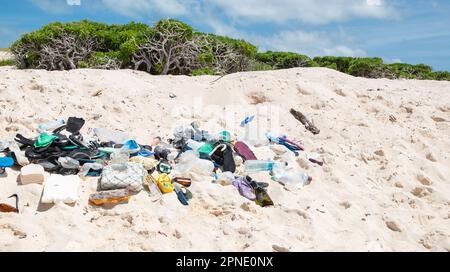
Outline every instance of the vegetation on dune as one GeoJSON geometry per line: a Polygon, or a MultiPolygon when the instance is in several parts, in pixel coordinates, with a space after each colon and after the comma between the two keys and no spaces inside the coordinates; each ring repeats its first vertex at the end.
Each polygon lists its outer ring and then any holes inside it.
{"type": "Polygon", "coordinates": [[[108,25],[85,20],[71,23],[53,23],[45,26],[41,29],[24,35],[11,46],[11,51],[15,56],[16,65],[20,68],[32,68],[52,70],[66,70],[80,68],[119,69],[127,68],[146,71],[152,74],[195,75],[221,75],[244,71],[283,69],[299,67],[327,67],[354,76],[370,78],[450,80],[450,72],[434,72],[431,67],[423,64],[415,65],[401,63],[385,64],[381,58],[334,57],[330,56],[312,58],[300,54],[288,52],[258,52],[257,47],[243,40],[198,32],[188,25],[176,20],[166,19],[158,22],[153,27],[140,23],[133,22],[123,25],[108,25]]]}
{"type": "Polygon", "coordinates": [[[275,52],[269,51],[264,53],[258,53],[256,56],[256,60],[262,63],[266,64],[270,66],[274,69],[286,69],[300,67],[313,67],[318,65],[307,56],[295,53],[287,52],[275,52]]]}
{"type": "Polygon", "coordinates": [[[422,64],[414,65],[403,63],[385,64],[381,58],[365,58],[343,57],[337,57],[327,56],[325,57],[317,57],[313,59],[319,66],[331,68],[350,75],[369,78],[409,79],[432,80],[450,80],[449,72],[434,72],[431,66],[422,64]]]}
{"type": "Polygon", "coordinates": [[[14,65],[14,60],[9,59],[7,60],[0,60],[0,67],[3,66],[10,66],[14,65]]]}

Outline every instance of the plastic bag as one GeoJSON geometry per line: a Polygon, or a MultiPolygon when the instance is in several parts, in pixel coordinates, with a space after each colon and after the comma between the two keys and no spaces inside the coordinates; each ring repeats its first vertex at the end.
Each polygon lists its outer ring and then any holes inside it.
{"type": "Polygon", "coordinates": [[[116,143],[121,144],[125,143],[128,140],[132,138],[128,136],[128,135],[122,132],[114,131],[109,130],[104,128],[95,128],[93,131],[94,133],[101,142],[112,142],[116,143]]]}

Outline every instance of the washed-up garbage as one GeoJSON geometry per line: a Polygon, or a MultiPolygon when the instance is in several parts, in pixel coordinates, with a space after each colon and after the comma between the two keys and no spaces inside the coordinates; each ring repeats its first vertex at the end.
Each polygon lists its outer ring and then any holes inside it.
{"type": "Polygon", "coordinates": [[[44,183],[45,179],[45,172],[44,168],[40,165],[32,164],[26,166],[22,167],[20,177],[20,182],[23,186],[24,185],[35,183],[41,184],[44,183]]]}
{"type": "Polygon", "coordinates": [[[244,163],[246,173],[253,173],[267,171],[272,171],[276,168],[280,168],[281,169],[286,167],[287,165],[286,163],[282,163],[273,161],[253,160],[249,160],[244,163]]]}
{"type": "Polygon", "coordinates": [[[187,141],[187,145],[190,149],[196,151],[197,153],[199,149],[204,145],[206,144],[202,142],[198,142],[191,139],[190,139],[188,140],[187,141]]]}
{"type": "MultiPolygon", "coordinates": [[[[101,128],[94,129],[92,134],[83,134],[81,130],[85,123],[84,118],[70,117],[67,121],[57,120],[39,126],[39,134],[32,138],[17,134],[13,142],[0,141],[0,149],[7,157],[0,158],[0,170],[15,164],[22,166],[20,178],[22,184],[36,183],[44,185],[41,203],[73,203],[77,201],[80,178],[88,177],[98,177],[98,191],[90,195],[89,202],[93,205],[99,205],[125,203],[129,200],[132,192],[138,192],[143,189],[143,185],[147,184],[150,201],[157,201],[165,194],[174,192],[182,205],[188,206],[193,194],[186,188],[191,186],[193,182],[210,181],[224,186],[233,185],[242,196],[263,207],[273,205],[267,190],[269,184],[255,181],[249,176],[238,176],[243,173],[249,174],[263,172],[270,173],[272,179],[288,187],[300,188],[311,183],[312,178],[307,174],[294,169],[295,159],[306,147],[284,135],[278,136],[268,132],[262,139],[251,140],[246,133],[243,138],[227,131],[212,133],[201,129],[197,122],[175,128],[173,138],[164,143],[160,137],[154,137],[150,143],[140,144],[131,136],[125,133],[101,128]],[[271,160],[258,160],[253,150],[256,142],[260,146],[271,144],[271,148],[266,148],[271,155],[276,154],[271,160]],[[45,170],[51,173],[47,180],[45,170]],[[277,152],[278,146],[285,149],[277,152]]],[[[323,161],[318,154],[305,152],[306,160],[323,166],[323,161]]],[[[240,123],[248,133],[254,116],[248,116],[240,123]]],[[[17,208],[4,208],[12,211],[17,208]]]]}
{"type": "Polygon", "coordinates": [[[234,187],[235,187],[242,196],[252,201],[254,201],[256,200],[256,196],[255,192],[253,188],[247,180],[246,177],[237,177],[232,183],[234,187]]]}
{"type": "Polygon", "coordinates": [[[319,154],[315,153],[306,153],[306,159],[313,163],[317,164],[321,166],[323,166],[324,163],[323,160],[319,154]]]}
{"type": "Polygon", "coordinates": [[[248,116],[241,122],[240,126],[243,127],[244,127],[253,121],[255,117],[253,114],[252,116],[248,116]]]}
{"type": "Polygon", "coordinates": [[[131,196],[129,191],[127,190],[129,189],[117,189],[119,190],[104,191],[95,193],[90,195],[89,200],[90,203],[97,206],[101,206],[107,204],[117,204],[121,203],[128,202],[131,196]]]}
{"type": "Polygon", "coordinates": [[[126,163],[118,164],[114,164],[106,166],[103,170],[102,177],[100,181],[99,188],[102,190],[124,189],[126,188],[132,191],[138,192],[142,190],[144,179],[147,174],[147,172],[141,164],[128,162],[126,163]]]}
{"type": "Polygon", "coordinates": [[[126,164],[129,160],[129,154],[126,150],[120,149],[115,149],[113,153],[110,156],[110,163],[114,165],[115,164],[126,164]]]}
{"type": "Polygon", "coordinates": [[[166,194],[167,193],[171,193],[174,191],[174,187],[171,179],[168,174],[163,173],[162,174],[158,174],[156,178],[155,177],[156,183],[161,192],[166,194]]]}
{"type": "Polygon", "coordinates": [[[29,159],[25,156],[25,152],[21,150],[16,142],[12,142],[9,147],[10,152],[11,150],[12,155],[15,159],[18,165],[23,166],[30,164],[30,163],[29,159]]]}
{"type": "Polygon", "coordinates": [[[152,174],[148,174],[145,179],[145,183],[144,183],[147,187],[148,191],[148,195],[150,199],[150,201],[154,202],[158,201],[162,198],[163,194],[156,183],[156,181],[155,176],[154,178],[152,174]]]}
{"type": "Polygon", "coordinates": [[[81,168],[78,174],[81,177],[85,177],[89,175],[91,173],[96,173],[95,176],[100,175],[101,172],[99,172],[103,169],[103,165],[98,163],[85,163],[81,168]]]}
{"type": "Polygon", "coordinates": [[[189,178],[179,177],[175,177],[173,180],[174,183],[177,183],[185,187],[190,187],[192,183],[192,180],[189,178]]]}
{"type": "Polygon", "coordinates": [[[137,156],[129,158],[131,159],[128,160],[135,163],[142,164],[143,165],[145,170],[150,171],[151,171],[155,170],[159,163],[159,161],[155,159],[148,157],[137,156]]]}
{"type": "Polygon", "coordinates": [[[80,167],[80,162],[77,160],[73,159],[69,157],[60,157],[59,159],[58,157],[58,161],[63,168],[70,169],[79,169],[80,167]]]}
{"type": "Polygon", "coordinates": [[[171,151],[169,149],[162,146],[156,146],[154,150],[154,155],[155,159],[159,160],[163,159],[165,160],[169,160],[169,154],[171,154],[171,151]]]}
{"type": "Polygon", "coordinates": [[[174,184],[173,188],[175,192],[180,203],[186,206],[189,206],[188,199],[183,191],[181,187],[182,186],[178,184],[174,184]]]}
{"type": "Polygon", "coordinates": [[[78,176],[74,175],[64,176],[57,174],[52,174],[46,181],[44,187],[41,202],[45,204],[58,203],[64,203],[69,204],[77,202],[79,198],[79,192],[80,180],[78,176]]]}
{"type": "Polygon", "coordinates": [[[311,178],[307,173],[297,172],[277,172],[273,174],[272,179],[286,186],[295,188],[296,189],[303,187],[310,184],[312,180],[312,176],[311,178]]]}
{"type": "Polygon", "coordinates": [[[122,149],[123,151],[128,153],[131,154],[135,154],[142,150],[141,149],[141,148],[137,142],[133,140],[128,140],[123,144],[122,149]]]}
{"type": "Polygon", "coordinates": [[[6,175],[6,168],[11,167],[14,165],[14,160],[10,157],[3,157],[1,158],[0,159],[0,175],[6,175]]]}
{"type": "Polygon", "coordinates": [[[235,186],[239,193],[244,197],[250,200],[263,207],[270,206],[274,204],[267,192],[266,188],[267,188],[268,184],[263,183],[259,183],[255,181],[249,176],[243,177],[237,177],[233,182],[233,186],[235,186]]]}
{"type": "Polygon", "coordinates": [[[302,151],[306,149],[305,148],[304,145],[296,142],[292,140],[288,139],[286,135],[276,136],[270,132],[265,134],[270,143],[278,144],[284,146],[291,151],[297,156],[299,155],[298,151],[302,151]]]}
{"type": "Polygon", "coordinates": [[[174,175],[179,176],[185,176],[185,174],[194,173],[203,176],[211,176],[214,170],[214,165],[212,161],[201,159],[196,156],[193,151],[185,151],[179,158],[179,160],[174,169],[174,175]]]}
{"type": "Polygon", "coordinates": [[[111,142],[121,144],[125,143],[127,140],[131,139],[131,137],[125,133],[117,131],[113,131],[103,128],[95,128],[93,131],[99,141],[104,143],[111,142]]]}
{"type": "Polygon", "coordinates": [[[231,172],[225,172],[221,173],[216,173],[214,176],[214,182],[223,186],[225,186],[232,185],[235,178],[234,174],[231,172]]]}
{"type": "Polygon", "coordinates": [[[239,141],[234,144],[234,149],[238,155],[242,157],[245,160],[257,160],[257,157],[249,147],[248,145],[243,142],[239,141]]]}
{"type": "Polygon", "coordinates": [[[41,133],[50,132],[50,131],[58,128],[62,126],[66,123],[64,119],[58,119],[60,120],[51,121],[47,123],[43,124],[39,124],[38,127],[38,131],[41,133]]]}
{"type": "Polygon", "coordinates": [[[224,144],[220,144],[210,153],[212,153],[210,157],[217,165],[221,166],[222,171],[226,172],[230,172],[234,173],[236,170],[236,165],[234,160],[232,147],[228,144],[222,143],[224,144]]]}
{"type": "Polygon", "coordinates": [[[172,167],[168,160],[164,160],[166,159],[161,159],[156,168],[159,173],[170,174],[172,170],[172,167]]]}
{"type": "Polygon", "coordinates": [[[269,206],[273,206],[274,204],[266,190],[265,186],[262,186],[262,184],[258,183],[251,178],[252,177],[247,176],[246,179],[247,181],[253,189],[256,196],[256,198],[255,203],[260,206],[263,207],[269,206]]]}
{"type": "Polygon", "coordinates": [[[15,195],[12,195],[8,198],[15,198],[16,202],[16,207],[14,207],[8,204],[2,203],[0,203],[0,212],[9,213],[19,213],[19,207],[18,209],[19,203],[19,199],[17,194],[13,194],[15,195]]]}

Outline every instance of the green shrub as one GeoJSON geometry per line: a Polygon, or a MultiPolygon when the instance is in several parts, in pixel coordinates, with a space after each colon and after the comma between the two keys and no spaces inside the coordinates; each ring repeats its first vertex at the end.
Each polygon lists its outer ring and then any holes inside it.
{"type": "Polygon", "coordinates": [[[408,64],[402,63],[394,63],[396,64],[392,64],[388,65],[396,75],[398,77],[396,78],[415,79],[433,79],[433,72],[431,67],[423,64],[415,65],[408,64]]]}
{"type": "Polygon", "coordinates": [[[432,73],[433,79],[435,80],[446,81],[450,81],[450,72],[445,72],[440,71],[432,73]]]}
{"type": "Polygon", "coordinates": [[[262,62],[256,61],[251,64],[250,71],[265,71],[274,70],[276,69],[272,66],[262,62]]]}
{"type": "Polygon", "coordinates": [[[63,36],[76,38],[81,41],[94,40],[97,44],[87,56],[75,64],[80,63],[82,68],[90,62],[91,55],[97,53],[102,53],[117,52],[116,56],[121,62],[124,67],[131,65],[132,55],[138,50],[138,46],[144,42],[145,38],[153,34],[153,30],[147,25],[133,22],[125,25],[109,25],[84,20],[84,21],[65,23],[53,23],[45,26],[41,29],[24,35],[12,45],[12,51],[18,58],[22,68],[39,68],[39,63],[43,57],[42,51],[44,47],[53,46],[55,39],[60,41],[63,36]]]}
{"type": "Polygon", "coordinates": [[[339,57],[329,56],[326,56],[322,57],[317,57],[313,59],[315,63],[316,63],[321,67],[326,67],[328,68],[337,70],[343,73],[349,73],[349,69],[352,63],[355,59],[356,58],[350,57],[339,57]]]}
{"type": "Polygon", "coordinates": [[[300,67],[313,67],[314,65],[313,61],[307,56],[295,53],[287,52],[275,52],[269,51],[264,53],[258,53],[256,56],[256,60],[262,63],[264,63],[273,67],[276,69],[286,69],[300,67]]]}
{"type": "Polygon", "coordinates": [[[215,75],[215,72],[212,70],[208,68],[203,68],[205,69],[196,69],[192,71],[191,75],[193,76],[210,75],[215,75]]]}
{"type": "Polygon", "coordinates": [[[0,66],[13,66],[15,63],[15,61],[11,59],[6,59],[8,60],[1,60],[0,62],[0,66]]]}

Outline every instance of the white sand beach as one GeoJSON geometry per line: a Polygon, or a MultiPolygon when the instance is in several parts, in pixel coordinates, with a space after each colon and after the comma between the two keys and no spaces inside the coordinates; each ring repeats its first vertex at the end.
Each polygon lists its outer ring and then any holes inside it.
{"type": "MultiPolygon", "coordinates": [[[[30,138],[38,135],[37,124],[77,115],[87,121],[81,133],[88,133],[94,128],[103,127],[127,132],[143,144],[160,135],[164,141],[171,137],[174,124],[198,121],[205,130],[217,129],[227,123],[227,117],[213,116],[224,109],[227,114],[233,113],[229,106],[240,112],[236,118],[245,118],[245,110],[251,113],[256,105],[261,107],[258,123],[267,120],[284,134],[303,143],[307,151],[320,153],[325,163],[323,167],[309,163],[301,153],[296,165],[314,178],[311,185],[292,192],[275,182],[265,173],[254,175],[255,180],[270,182],[268,192],[276,206],[263,208],[240,196],[234,187],[213,184],[210,179],[194,180],[191,189],[193,197],[188,207],[181,206],[174,194],[167,194],[158,202],[151,202],[145,189],[128,202],[108,209],[88,205],[88,197],[96,188],[96,180],[82,181],[79,201],[74,205],[44,205],[39,203],[43,185],[17,185],[18,169],[8,169],[8,178],[0,178],[0,203],[14,204],[8,197],[13,194],[20,195],[19,214],[0,213],[0,251],[450,251],[450,82],[440,81],[394,80],[357,78],[324,68],[311,68],[231,74],[223,77],[152,76],[146,73],[133,71],[79,70],[50,72],[42,70],[18,70],[12,67],[0,67],[0,140],[13,139],[18,132],[30,138]],[[310,133],[288,112],[292,108],[300,110],[322,131],[317,136],[310,133]],[[200,103],[204,106],[198,110],[192,109],[200,103]]],[[[258,158],[269,159],[275,155],[271,149],[265,146],[252,148],[258,158]]],[[[229,128],[230,132],[243,133],[237,122],[236,128],[229,128]]]]}

